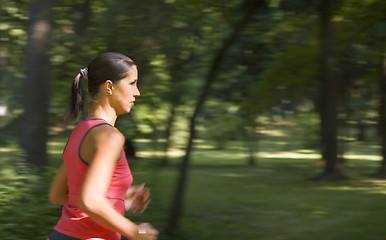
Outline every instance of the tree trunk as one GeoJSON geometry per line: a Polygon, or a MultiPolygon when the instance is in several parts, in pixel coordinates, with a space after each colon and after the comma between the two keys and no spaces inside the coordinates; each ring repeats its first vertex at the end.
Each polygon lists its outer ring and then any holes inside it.
{"type": "MultiPolygon", "coordinates": [[[[256,143],[258,142],[253,140],[255,140],[253,136],[252,135],[249,139],[248,144],[247,142],[248,146],[248,153],[249,151],[248,164],[251,167],[253,167],[257,165],[256,161],[257,162],[254,155],[255,151],[254,143],[256,143]]],[[[253,134],[257,134],[255,133],[250,133],[253,134]]]]}
{"type": "Polygon", "coordinates": [[[244,138],[245,144],[247,148],[248,152],[248,166],[253,167],[257,165],[257,161],[255,157],[255,152],[257,152],[257,150],[258,134],[256,131],[256,127],[255,125],[251,125],[253,126],[249,127],[244,130],[244,138]]]}
{"type": "MultiPolygon", "coordinates": [[[[172,106],[170,112],[169,117],[167,121],[167,126],[165,131],[165,135],[164,156],[161,165],[163,166],[167,166],[169,165],[168,156],[168,152],[171,145],[171,138],[172,128],[176,115],[176,111],[181,102],[181,100],[185,92],[180,90],[182,89],[177,88],[172,90],[170,93],[172,106]]],[[[193,55],[189,55],[191,56],[184,61],[179,62],[179,63],[174,65],[171,76],[172,84],[170,85],[176,86],[180,80],[185,78],[186,74],[185,72],[181,70],[186,65],[187,65],[194,60],[193,55]]],[[[179,52],[181,51],[176,51],[179,52]]]]}
{"type": "Polygon", "coordinates": [[[45,166],[47,162],[46,155],[47,129],[48,121],[49,93],[51,78],[51,73],[50,58],[49,54],[50,48],[52,0],[31,0],[28,5],[29,17],[27,25],[27,34],[28,38],[25,55],[25,62],[26,76],[24,86],[24,110],[22,128],[22,137],[21,144],[25,151],[26,155],[26,162],[41,167],[45,166]]]}
{"type": "Polygon", "coordinates": [[[251,6],[246,11],[241,20],[233,27],[233,31],[223,43],[221,48],[217,52],[205,81],[204,85],[197,103],[193,114],[190,119],[189,132],[189,136],[184,157],[180,165],[179,175],[174,194],[172,207],[170,211],[169,219],[165,229],[165,231],[168,235],[172,235],[178,227],[179,222],[183,209],[183,199],[189,165],[190,153],[192,149],[192,144],[195,137],[195,133],[196,119],[205,101],[211,86],[215,79],[221,65],[227,52],[235,42],[240,32],[242,31],[249,21],[254,12],[263,1],[259,2],[253,0],[251,6]]]}
{"type": "Polygon", "coordinates": [[[380,125],[381,139],[382,153],[382,157],[381,166],[379,170],[379,174],[384,175],[386,175],[386,50],[385,52],[382,67],[382,75],[380,79],[380,93],[381,97],[380,112],[380,125]]]}
{"type": "Polygon", "coordinates": [[[321,7],[320,15],[321,19],[321,63],[322,67],[321,78],[321,136],[321,145],[322,157],[325,162],[324,172],[319,178],[335,179],[335,177],[341,177],[340,171],[337,167],[337,114],[336,107],[337,103],[336,99],[337,97],[336,80],[334,74],[334,66],[335,66],[333,50],[333,29],[331,20],[333,15],[333,0],[321,0],[321,7]]]}
{"type": "MultiPolygon", "coordinates": [[[[167,126],[165,132],[165,137],[164,154],[161,165],[164,166],[168,166],[169,164],[168,154],[171,144],[171,138],[172,128],[176,115],[176,111],[178,107],[179,106],[184,92],[177,88],[173,89],[170,93],[172,106],[170,112],[169,117],[167,121],[167,126]]],[[[192,54],[189,58],[184,61],[180,62],[179,63],[174,65],[171,76],[173,86],[177,85],[179,81],[185,77],[185,73],[184,73],[180,70],[184,67],[183,66],[188,64],[193,60],[193,56],[192,54]]],[[[176,51],[179,52],[181,51],[176,51]]]]}
{"type": "Polygon", "coordinates": [[[176,109],[178,105],[178,103],[173,102],[170,113],[167,123],[167,126],[165,132],[165,143],[164,152],[164,156],[162,160],[162,166],[167,166],[169,165],[168,156],[169,149],[171,145],[171,139],[172,125],[173,125],[176,112],[176,109]]]}
{"type": "Polygon", "coordinates": [[[90,20],[91,16],[91,0],[85,0],[85,1],[78,4],[75,4],[74,7],[73,12],[78,13],[79,18],[76,20],[73,28],[76,35],[79,36],[83,36],[86,31],[89,25],[90,20]]]}
{"type": "Polygon", "coordinates": [[[366,127],[365,123],[364,123],[360,121],[357,126],[358,131],[357,140],[358,141],[364,141],[366,140],[365,133],[366,127]]]}

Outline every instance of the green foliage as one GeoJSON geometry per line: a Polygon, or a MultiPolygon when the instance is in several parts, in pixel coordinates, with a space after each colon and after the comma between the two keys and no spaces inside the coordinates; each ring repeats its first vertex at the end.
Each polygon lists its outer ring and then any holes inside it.
{"type": "MultiPolygon", "coordinates": [[[[54,25],[52,37],[52,60],[54,74],[50,109],[52,125],[58,122],[67,105],[71,83],[80,68],[85,66],[95,55],[102,51],[120,51],[128,54],[138,63],[140,70],[140,85],[143,101],[136,108],[144,105],[152,125],[164,125],[165,114],[170,108],[170,104],[180,104],[188,108],[194,103],[210,62],[216,49],[230,30],[230,26],[240,17],[239,12],[245,7],[240,0],[224,1],[198,1],[184,0],[162,1],[92,1],[88,9],[82,0],[72,1],[62,0],[56,2],[54,9],[54,25]],[[78,32],[79,26],[83,26],[83,31],[78,32]],[[157,109],[162,109],[158,113],[153,114],[157,109]]],[[[217,81],[222,83],[213,87],[213,100],[231,102],[256,119],[257,112],[267,112],[283,98],[288,98],[295,102],[304,98],[314,99],[318,92],[317,79],[319,75],[318,59],[319,53],[319,38],[318,1],[296,1],[275,0],[266,2],[266,6],[255,16],[227,57],[217,81]],[[239,88],[235,92],[235,83],[239,88]]],[[[345,102],[351,112],[359,112],[375,106],[377,96],[374,92],[376,80],[379,75],[381,58],[384,48],[385,37],[384,32],[385,21],[382,13],[385,8],[384,2],[379,0],[369,1],[351,0],[337,3],[334,19],[336,41],[335,46],[341,86],[347,92],[345,102]],[[367,104],[349,104],[356,101],[357,95],[367,104]],[[357,84],[371,86],[357,88],[357,84]]],[[[20,91],[23,78],[23,51],[26,39],[25,28],[28,1],[4,1],[2,5],[0,17],[0,37],[2,54],[0,59],[1,83],[0,81],[1,100],[13,109],[19,109],[21,105],[20,91]],[[12,80],[12,85],[6,84],[12,80]]]]}
{"type": "Polygon", "coordinates": [[[0,195],[2,196],[0,202],[0,238],[5,240],[26,239],[44,239],[48,236],[60,214],[60,210],[57,206],[49,205],[47,197],[47,193],[52,174],[38,174],[32,170],[22,174],[16,173],[14,169],[6,168],[0,172],[0,195]]]}
{"type": "Polygon", "coordinates": [[[336,45],[338,72],[340,79],[339,91],[340,93],[340,112],[344,114],[350,120],[357,122],[372,120],[378,117],[379,87],[379,80],[381,75],[383,54],[386,47],[385,42],[386,38],[385,31],[379,31],[379,27],[385,26],[386,22],[384,15],[379,13],[386,9],[386,4],[382,1],[360,1],[352,0],[344,2],[337,12],[335,17],[336,31],[336,45]]]}
{"type": "Polygon", "coordinates": [[[27,1],[1,1],[0,14],[0,102],[5,103],[8,107],[10,112],[12,112],[20,106],[21,100],[20,94],[14,94],[20,92],[23,76],[23,53],[26,42],[26,34],[25,25],[27,17],[26,14],[26,9],[27,1]]]}
{"type": "Polygon", "coordinates": [[[302,113],[294,115],[290,119],[291,123],[291,136],[293,136],[294,140],[300,144],[303,148],[307,149],[311,149],[318,150],[320,143],[320,119],[316,114],[312,113],[302,113]]]}
{"type": "Polygon", "coordinates": [[[215,141],[217,149],[224,149],[229,141],[238,139],[244,134],[243,129],[245,122],[237,113],[237,108],[233,110],[231,106],[223,106],[219,106],[207,109],[206,117],[200,120],[200,124],[201,128],[199,136],[207,139],[211,139],[215,141]]]}

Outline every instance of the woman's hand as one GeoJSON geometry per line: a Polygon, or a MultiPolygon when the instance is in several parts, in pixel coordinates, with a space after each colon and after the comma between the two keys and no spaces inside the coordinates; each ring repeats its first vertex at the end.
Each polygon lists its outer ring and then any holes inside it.
{"type": "Polygon", "coordinates": [[[142,184],[137,186],[132,186],[128,189],[126,193],[125,204],[125,209],[126,211],[130,211],[136,213],[142,213],[147,207],[150,201],[149,197],[150,193],[149,189],[144,187],[145,185],[146,184],[142,184]]]}
{"type": "Polygon", "coordinates": [[[138,225],[138,236],[136,240],[156,240],[159,233],[150,223],[143,223],[138,225]]]}

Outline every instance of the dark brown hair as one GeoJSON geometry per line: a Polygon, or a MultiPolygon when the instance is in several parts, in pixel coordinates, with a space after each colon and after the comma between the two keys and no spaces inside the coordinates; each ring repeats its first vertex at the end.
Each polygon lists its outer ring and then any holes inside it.
{"type": "Polygon", "coordinates": [[[88,82],[88,90],[92,99],[96,98],[100,85],[105,83],[107,80],[111,80],[115,85],[120,80],[128,76],[135,64],[133,60],[121,53],[110,52],[106,52],[99,55],[91,61],[87,68],[87,71],[82,70],[75,78],[72,85],[70,103],[68,108],[64,115],[63,120],[66,123],[70,123],[79,119],[83,111],[84,101],[84,93],[82,89],[82,79],[86,79],[88,82]]]}

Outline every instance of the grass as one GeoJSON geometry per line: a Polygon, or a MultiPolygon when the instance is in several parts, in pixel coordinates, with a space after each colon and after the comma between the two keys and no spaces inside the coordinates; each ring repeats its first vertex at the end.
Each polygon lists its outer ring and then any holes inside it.
{"type": "MultiPolygon", "coordinates": [[[[265,240],[341,240],[345,239],[358,240],[377,240],[386,239],[384,204],[386,197],[386,180],[368,177],[376,171],[380,160],[378,145],[371,143],[350,142],[346,144],[345,164],[344,173],[350,178],[346,181],[328,182],[318,182],[308,180],[322,172],[322,167],[318,164],[319,154],[315,150],[303,148],[284,128],[273,128],[265,131],[258,145],[258,161],[256,167],[247,167],[247,152],[243,143],[239,141],[229,142],[225,150],[217,150],[213,142],[201,140],[195,141],[195,148],[193,152],[184,201],[184,211],[178,233],[178,240],[226,240],[230,239],[265,240]]],[[[170,152],[172,166],[160,168],[156,165],[160,153],[153,151],[153,143],[144,139],[136,141],[139,156],[147,159],[132,164],[135,185],[144,182],[151,188],[152,201],[144,215],[127,215],[135,222],[149,221],[161,230],[165,226],[177,176],[177,165],[183,154],[183,142],[170,152]]],[[[61,151],[65,144],[65,138],[59,136],[51,139],[49,143],[50,162],[54,168],[60,164],[61,151]]],[[[40,227],[41,237],[52,227],[59,216],[59,210],[55,209],[48,212],[51,226],[40,227]],[[51,216],[57,213],[57,219],[51,216]]],[[[12,159],[8,148],[1,148],[1,159],[12,159]]],[[[35,222],[35,228],[39,228],[39,222],[35,222]]],[[[160,239],[168,239],[161,234],[160,239]]]]}
{"type": "MultiPolygon", "coordinates": [[[[195,150],[192,154],[192,165],[189,175],[186,192],[184,213],[181,224],[180,239],[201,239],[220,240],[231,239],[294,240],[308,239],[321,240],[339,240],[343,239],[374,240],[386,239],[386,230],[383,225],[386,220],[386,215],[383,211],[386,191],[386,180],[372,178],[368,176],[376,171],[380,163],[379,146],[371,143],[350,142],[346,144],[345,163],[344,173],[350,178],[346,181],[330,182],[317,182],[308,180],[317,175],[323,170],[317,160],[321,157],[317,151],[303,148],[283,130],[270,130],[259,143],[258,167],[246,167],[246,150],[242,143],[235,141],[229,143],[226,150],[217,150],[211,142],[199,140],[195,142],[195,150]]],[[[144,217],[138,220],[152,220],[157,227],[162,228],[166,220],[177,172],[173,167],[156,169],[153,173],[145,172],[136,177],[149,183],[152,190],[154,202],[144,217]]],[[[174,151],[173,156],[178,157],[171,162],[176,164],[184,152],[174,151]]],[[[144,151],[143,155],[150,154],[144,151]]]]}
{"type": "MultiPolygon", "coordinates": [[[[185,210],[182,220],[182,225],[181,239],[211,239],[215,240],[232,239],[264,239],[268,240],[285,239],[370,239],[381,239],[386,236],[386,231],[383,226],[386,216],[383,212],[386,182],[382,180],[359,178],[341,182],[318,182],[308,181],[307,177],[315,175],[316,171],[301,165],[292,167],[268,167],[256,168],[234,167],[200,167],[191,169],[185,200],[185,210]]],[[[165,214],[170,206],[170,198],[174,183],[175,171],[171,169],[165,169],[152,176],[144,173],[139,179],[149,181],[153,196],[153,203],[146,215],[138,220],[150,220],[158,227],[162,228],[167,218],[165,214]]]]}

